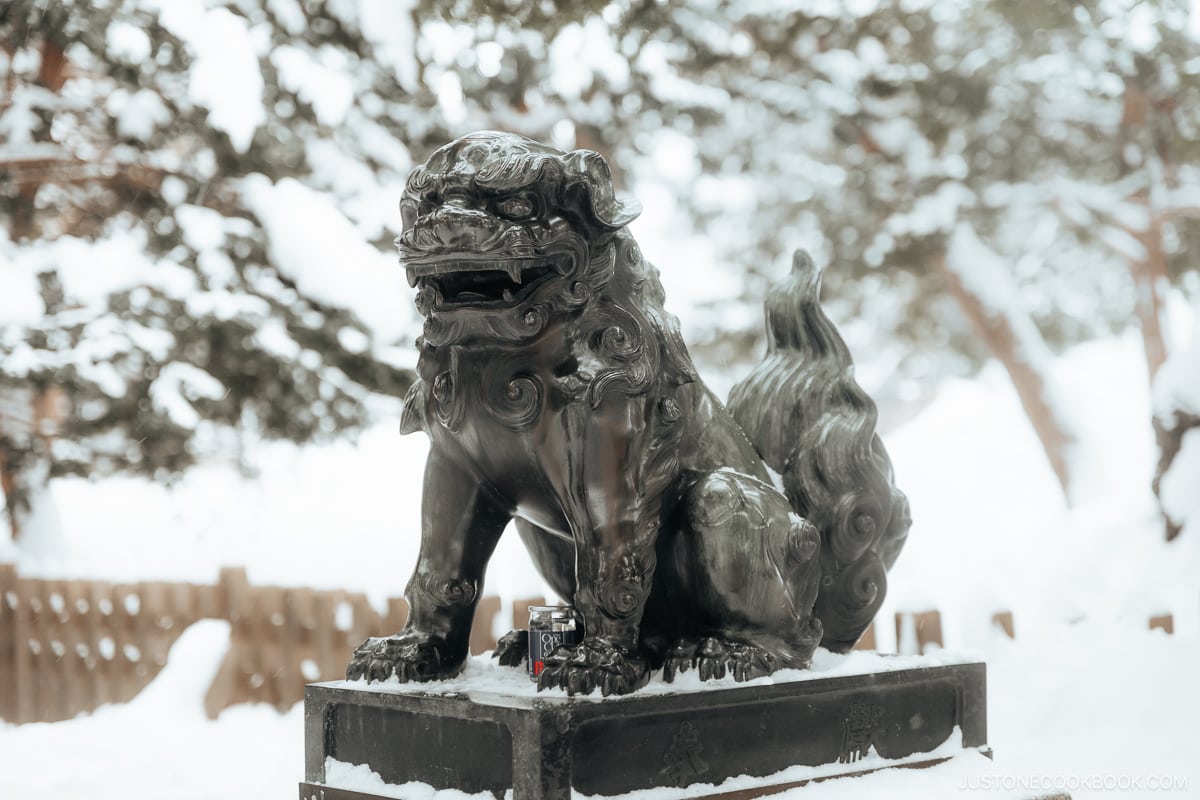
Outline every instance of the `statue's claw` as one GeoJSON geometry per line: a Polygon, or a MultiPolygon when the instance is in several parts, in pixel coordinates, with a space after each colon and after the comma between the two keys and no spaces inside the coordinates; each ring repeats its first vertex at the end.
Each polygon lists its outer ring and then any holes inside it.
{"type": "Polygon", "coordinates": [[[561,646],[545,658],[545,666],[538,677],[538,689],[563,688],[571,695],[588,694],[598,688],[604,696],[630,694],[643,686],[649,681],[650,671],[648,659],[636,650],[608,639],[595,638],[567,647],[561,646]]]}
{"type": "Polygon", "coordinates": [[[711,637],[700,640],[683,638],[671,648],[664,662],[664,680],[671,683],[677,675],[697,667],[701,680],[705,681],[724,678],[728,673],[738,682],[768,675],[780,668],[779,659],[771,652],[757,645],[711,637]]]}
{"type": "Polygon", "coordinates": [[[528,649],[529,635],[528,630],[512,630],[500,638],[492,654],[492,658],[497,659],[500,665],[514,667],[519,667],[528,660],[528,649]]]}
{"type": "Polygon", "coordinates": [[[667,683],[673,682],[677,675],[685,672],[696,664],[696,656],[699,645],[698,639],[680,639],[671,648],[667,655],[663,665],[663,677],[667,683]]]}
{"type": "Polygon", "coordinates": [[[369,639],[356,649],[347,668],[346,676],[348,680],[382,681],[394,676],[401,682],[421,682],[451,677],[461,667],[461,660],[457,664],[450,656],[446,644],[439,637],[412,631],[408,631],[389,637],[369,639]]]}

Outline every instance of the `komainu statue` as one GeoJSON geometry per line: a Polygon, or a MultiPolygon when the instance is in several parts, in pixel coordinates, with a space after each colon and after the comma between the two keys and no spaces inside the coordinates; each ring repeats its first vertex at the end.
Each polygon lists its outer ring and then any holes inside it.
{"type": "MultiPolygon", "coordinates": [[[[360,645],[347,670],[350,679],[424,681],[454,676],[464,665],[473,615],[489,558],[511,520],[547,583],[574,605],[586,633],[580,644],[557,648],[538,677],[539,688],[561,687],[573,693],[625,694],[637,690],[660,667],[666,680],[692,668],[704,679],[731,675],[738,681],[808,664],[817,645],[841,652],[853,646],[883,601],[887,574],[911,526],[906,498],[893,484],[891,465],[875,429],[876,407],[855,381],[847,347],[818,304],[820,273],[803,252],[767,302],[768,354],[724,404],[699,379],[656,275],[626,227],[640,209],[615,195],[607,162],[592,151],[562,152],[514,134],[480,131],[443,146],[410,176],[401,203],[400,256],[425,322],[419,344],[418,380],[407,397],[402,432],[426,431],[432,442],[425,471],[420,555],[407,591],[411,616],[403,632],[360,645]]],[[[520,664],[523,639],[514,631],[496,649],[502,663],[520,664]]]]}

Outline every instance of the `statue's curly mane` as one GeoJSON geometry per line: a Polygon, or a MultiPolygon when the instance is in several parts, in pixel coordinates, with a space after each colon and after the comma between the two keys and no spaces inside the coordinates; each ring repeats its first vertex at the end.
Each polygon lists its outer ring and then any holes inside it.
{"type": "MultiPolygon", "coordinates": [[[[593,300],[580,311],[576,323],[600,365],[586,385],[586,404],[594,410],[613,394],[640,398],[640,412],[646,423],[629,449],[638,456],[633,465],[633,483],[640,488],[635,506],[631,510],[635,533],[625,558],[640,571],[651,572],[655,565],[654,536],[662,520],[664,494],[679,474],[679,442],[684,429],[681,406],[674,394],[679,387],[697,380],[697,373],[683,342],[678,320],[664,309],[665,294],[655,267],[645,260],[631,234],[623,228],[601,246],[612,253],[613,272],[596,290],[593,300]]],[[[646,586],[645,582],[630,576],[629,586],[646,586]]]]}
{"type": "Polygon", "coordinates": [[[599,276],[592,301],[581,311],[577,325],[583,328],[591,348],[605,364],[592,379],[588,391],[589,402],[595,407],[611,390],[634,396],[649,390],[661,398],[663,394],[654,391],[654,386],[674,387],[694,381],[698,376],[683,343],[677,319],[663,308],[664,294],[656,269],[642,257],[640,249],[627,230],[622,230],[602,246],[605,252],[611,252],[612,276],[599,276]]]}

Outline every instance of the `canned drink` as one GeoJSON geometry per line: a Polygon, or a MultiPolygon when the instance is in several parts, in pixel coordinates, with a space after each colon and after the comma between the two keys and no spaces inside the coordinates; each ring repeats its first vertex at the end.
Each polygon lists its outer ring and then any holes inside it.
{"type": "Polygon", "coordinates": [[[528,669],[531,680],[536,678],[545,667],[544,660],[560,645],[566,646],[577,644],[582,637],[572,606],[530,606],[528,669]]]}

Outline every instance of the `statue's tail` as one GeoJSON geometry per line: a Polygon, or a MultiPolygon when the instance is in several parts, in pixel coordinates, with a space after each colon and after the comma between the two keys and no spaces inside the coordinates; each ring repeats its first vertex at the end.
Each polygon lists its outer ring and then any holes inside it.
{"type": "Polygon", "coordinates": [[[762,362],[730,392],[729,409],[767,464],[781,475],[786,494],[794,511],[814,524],[822,534],[821,562],[823,578],[813,613],[823,622],[822,645],[837,652],[850,649],[873,619],[886,593],[886,574],[901,549],[911,523],[907,498],[894,485],[891,463],[875,430],[877,411],[874,403],[856,382],[850,353],[835,327],[819,306],[820,272],[805,252],[796,252],[790,277],[773,287],[766,305],[768,351],[762,362]]]}

